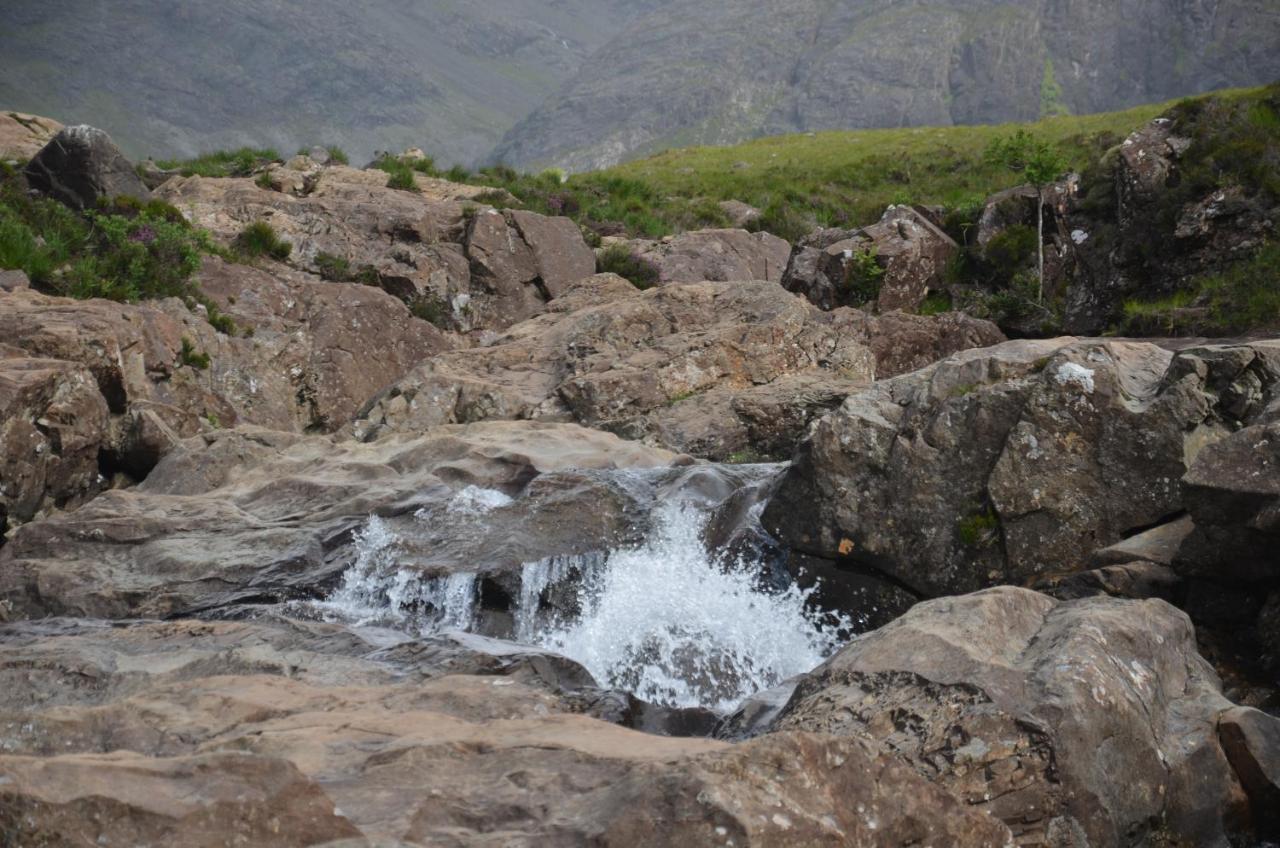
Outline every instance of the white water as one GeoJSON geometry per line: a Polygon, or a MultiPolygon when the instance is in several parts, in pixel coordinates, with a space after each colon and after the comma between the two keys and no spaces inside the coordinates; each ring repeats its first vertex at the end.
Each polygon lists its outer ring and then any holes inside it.
{"type": "MultiPolygon", "coordinates": [[[[814,667],[837,648],[848,622],[833,616],[818,616],[805,606],[809,594],[793,587],[782,593],[761,590],[753,563],[717,563],[701,541],[708,514],[690,504],[668,503],[657,508],[650,537],[639,546],[600,553],[550,558],[525,565],[514,613],[514,640],[566,654],[586,667],[602,686],[629,691],[644,701],[669,706],[730,710],[746,697],[814,667]],[[572,613],[556,614],[545,601],[552,592],[572,613]]],[[[319,608],[327,616],[366,625],[393,626],[420,633],[469,628],[474,624],[478,590],[476,575],[463,573],[432,579],[396,566],[397,536],[383,520],[373,516],[355,538],[356,559],[337,590],[319,608]]],[[[448,510],[481,514],[512,503],[499,492],[470,488],[456,495],[448,510]]]]}
{"type": "Polygon", "coordinates": [[[317,604],[322,614],[362,626],[374,625],[395,626],[427,632],[445,629],[467,629],[473,624],[476,601],[476,574],[457,573],[437,578],[424,578],[415,571],[396,568],[395,545],[398,539],[382,519],[372,515],[363,529],[354,536],[357,560],[343,575],[342,583],[329,598],[317,604]]]}
{"type": "Polygon", "coordinates": [[[579,599],[583,612],[578,620],[547,626],[534,636],[536,643],[578,660],[606,687],[623,689],[648,702],[670,706],[731,709],[746,697],[817,665],[838,646],[838,625],[823,629],[806,606],[807,594],[794,587],[782,593],[765,593],[757,587],[753,569],[746,563],[718,564],[707,554],[700,536],[707,516],[689,505],[666,504],[654,515],[655,530],[643,546],[611,552],[602,568],[579,586],[579,599]]]}

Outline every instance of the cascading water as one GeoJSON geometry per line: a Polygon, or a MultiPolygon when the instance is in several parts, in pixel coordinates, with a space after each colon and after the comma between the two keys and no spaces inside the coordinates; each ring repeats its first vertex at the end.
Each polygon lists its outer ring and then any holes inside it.
{"type": "Polygon", "coordinates": [[[703,706],[728,711],[749,695],[816,666],[837,647],[842,620],[821,621],[806,606],[807,594],[794,586],[778,594],[760,590],[752,569],[745,563],[717,563],[706,552],[701,536],[708,516],[691,505],[675,503],[658,508],[651,537],[641,546],[616,551],[578,586],[580,614],[575,620],[550,623],[534,632],[532,642],[566,655],[584,665],[602,685],[627,690],[646,702],[679,707],[703,706]]]}
{"type": "MultiPolygon", "coordinates": [[[[703,537],[710,513],[694,503],[668,499],[654,510],[645,542],[607,552],[553,557],[524,565],[511,612],[514,620],[511,637],[519,642],[564,654],[585,666],[602,686],[625,690],[647,702],[674,707],[704,707],[727,711],[752,694],[813,668],[838,647],[850,623],[836,615],[815,613],[809,604],[809,593],[793,586],[780,591],[761,587],[758,563],[721,561],[707,552],[703,537]]],[[[383,520],[373,516],[354,539],[356,558],[335,592],[318,606],[324,616],[365,624],[377,624],[425,633],[472,628],[476,618],[478,582],[475,574],[461,573],[432,578],[398,566],[397,549],[401,537],[383,520]]],[[[476,517],[517,503],[501,492],[470,487],[456,494],[445,512],[476,517]]]]}

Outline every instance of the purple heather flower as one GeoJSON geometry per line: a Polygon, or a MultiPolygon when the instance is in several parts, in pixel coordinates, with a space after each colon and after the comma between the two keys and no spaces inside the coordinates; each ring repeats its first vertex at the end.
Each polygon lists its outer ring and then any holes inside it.
{"type": "Polygon", "coordinates": [[[129,237],[129,241],[145,244],[150,244],[156,240],[156,233],[152,227],[144,225],[133,232],[129,237]]]}

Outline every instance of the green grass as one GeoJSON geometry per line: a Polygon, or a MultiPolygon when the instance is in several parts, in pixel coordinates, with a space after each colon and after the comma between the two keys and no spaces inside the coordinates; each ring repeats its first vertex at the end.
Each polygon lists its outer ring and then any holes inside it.
{"type": "Polygon", "coordinates": [[[280,261],[286,261],[292,252],[292,244],[279,238],[273,227],[265,221],[257,221],[246,226],[233,242],[232,249],[235,254],[244,259],[252,259],[267,257],[280,261]]]}
{"type": "Polygon", "coordinates": [[[995,540],[1000,524],[999,518],[990,508],[984,512],[969,516],[959,522],[957,528],[960,541],[969,548],[989,545],[995,540]]]}
{"type": "Polygon", "coordinates": [[[638,289],[644,290],[650,288],[659,281],[659,269],[655,264],[635,253],[626,244],[614,244],[600,254],[597,261],[597,272],[602,273],[613,273],[626,279],[638,289]]]}
{"type": "Polygon", "coordinates": [[[199,370],[207,370],[211,364],[211,360],[208,354],[204,352],[198,352],[191,341],[187,337],[182,337],[181,344],[180,359],[183,365],[189,366],[199,370]]]}
{"type": "Polygon", "coordinates": [[[260,149],[246,147],[235,150],[214,151],[189,160],[164,160],[156,162],[157,166],[165,170],[178,170],[183,176],[222,177],[241,177],[248,176],[261,167],[282,160],[278,151],[270,148],[260,149]]]}
{"type": "Polygon", "coordinates": [[[190,299],[195,292],[190,280],[199,265],[201,254],[213,249],[206,234],[192,229],[175,208],[159,201],[144,204],[125,198],[84,213],[77,213],[54,201],[29,195],[15,172],[0,169],[0,268],[24,270],[36,288],[54,294],[79,298],[98,297],[121,301],[174,296],[190,299]]]}
{"type": "Polygon", "coordinates": [[[1222,271],[1199,277],[1184,289],[1155,300],[1128,300],[1123,307],[1123,319],[1117,331],[1137,335],[1224,335],[1249,331],[1280,329],[1280,243],[1269,243],[1245,260],[1234,264],[1222,271]]]}

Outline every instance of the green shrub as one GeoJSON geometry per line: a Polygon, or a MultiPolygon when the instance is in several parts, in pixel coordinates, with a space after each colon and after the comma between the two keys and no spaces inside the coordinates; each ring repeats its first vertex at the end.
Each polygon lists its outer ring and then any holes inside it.
{"type": "Polygon", "coordinates": [[[1270,243],[1248,258],[1237,262],[1218,272],[1203,276],[1193,281],[1184,289],[1155,300],[1132,299],[1124,303],[1119,331],[1136,335],[1225,335],[1263,329],[1270,330],[1280,329],[1280,243],[1270,243]]]}
{"type": "Polygon", "coordinates": [[[449,319],[449,310],[447,305],[439,298],[431,294],[424,294],[414,299],[409,305],[410,311],[415,317],[428,322],[441,329],[448,329],[449,319]]]}
{"type": "Polygon", "coordinates": [[[206,370],[210,367],[211,361],[207,353],[203,352],[197,352],[192,342],[188,338],[183,337],[181,343],[180,360],[183,365],[189,366],[199,370],[206,370]]]}
{"type": "Polygon", "coordinates": [[[255,184],[260,188],[267,190],[275,190],[275,184],[269,172],[262,172],[255,180],[255,184]]]}
{"type": "Polygon", "coordinates": [[[658,282],[660,272],[655,264],[633,252],[627,245],[619,243],[609,247],[600,254],[597,261],[597,269],[599,273],[613,273],[630,281],[637,289],[644,290],[650,288],[658,282]]]}
{"type": "Polygon", "coordinates": [[[343,165],[350,165],[349,155],[341,148],[337,146],[329,146],[326,149],[332,163],[343,165]]]}
{"type": "Polygon", "coordinates": [[[462,166],[454,165],[443,175],[446,180],[457,183],[466,183],[470,181],[472,177],[471,172],[462,166]]]}
{"type": "Polygon", "coordinates": [[[878,299],[885,272],[885,268],[879,262],[876,250],[874,246],[864,250],[854,250],[845,267],[844,287],[854,303],[867,303],[878,299]]]}
{"type": "Polygon", "coordinates": [[[405,169],[389,172],[387,187],[393,189],[407,191],[416,191],[416,184],[412,169],[405,168],[405,169]]]}
{"type": "Polygon", "coordinates": [[[352,276],[350,262],[347,258],[324,252],[320,252],[315,256],[314,263],[321,278],[327,281],[345,282],[350,280],[352,276]]]}
{"type": "Polygon", "coordinates": [[[1038,237],[1035,228],[1024,225],[1012,225],[991,239],[983,252],[983,260],[988,272],[987,282],[992,285],[1003,286],[1008,285],[1019,272],[1032,267],[1036,259],[1036,242],[1038,237]]]}
{"type": "Polygon", "coordinates": [[[279,238],[273,227],[265,221],[256,221],[243,229],[233,242],[233,249],[239,256],[249,259],[267,257],[280,261],[286,261],[292,252],[292,244],[279,238]]]}

